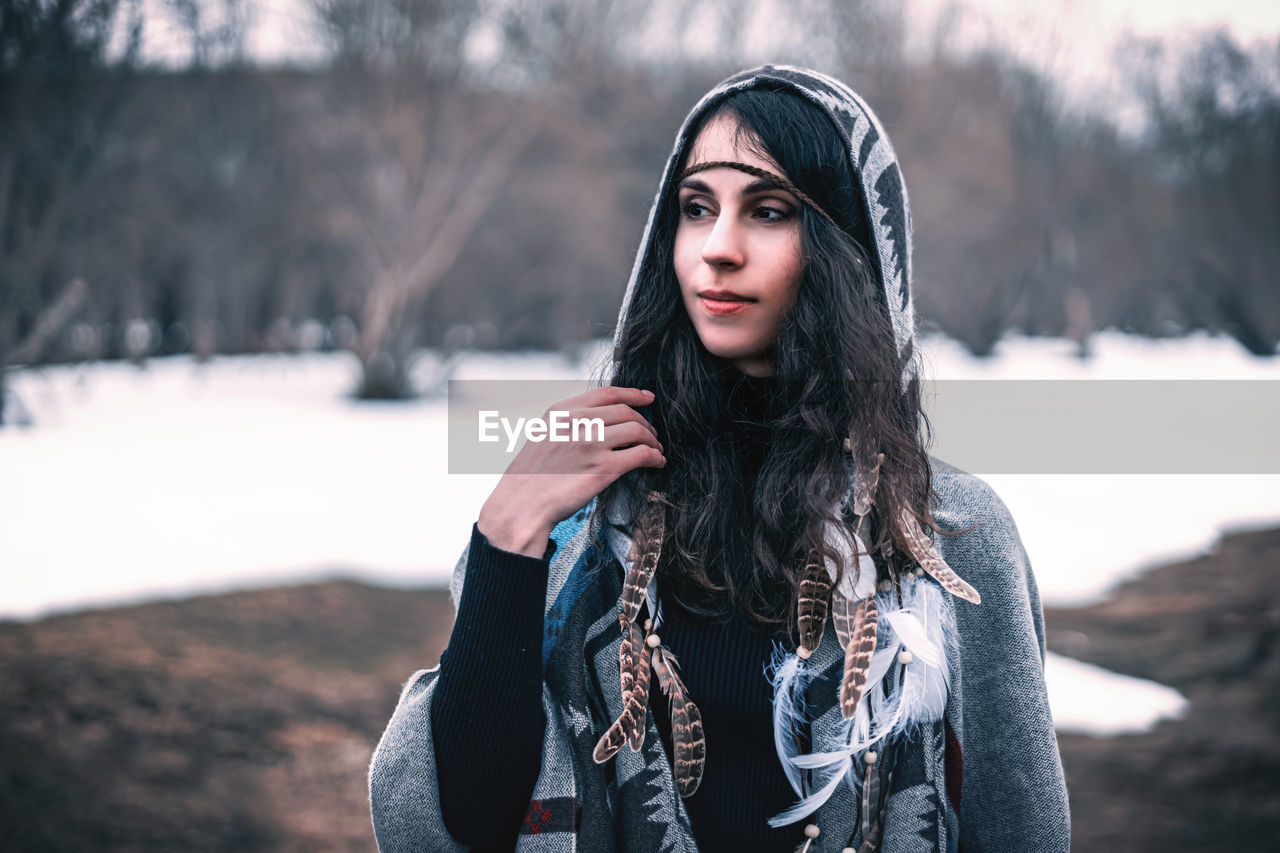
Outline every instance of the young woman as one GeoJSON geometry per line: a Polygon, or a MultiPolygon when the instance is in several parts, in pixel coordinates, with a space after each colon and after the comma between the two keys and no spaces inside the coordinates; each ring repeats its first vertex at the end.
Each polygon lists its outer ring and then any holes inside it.
{"type": "Polygon", "coordinates": [[[410,679],[372,761],[370,776],[373,823],[381,850],[786,851],[1067,851],[1070,832],[1066,791],[1043,679],[1044,638],[1039,597],[1015,524],[986,483],[927,455],[913,336],[910,217],[906,191],[888,137],[867,105],[843,84],[810,70],[765,65],[724,80],[695,106],[677,135],[618,317],[610,383],[550,408],[605,420],[605,441],[527,444],[486,502],[453,579],[456,624],[439,666],[410,679]]]}

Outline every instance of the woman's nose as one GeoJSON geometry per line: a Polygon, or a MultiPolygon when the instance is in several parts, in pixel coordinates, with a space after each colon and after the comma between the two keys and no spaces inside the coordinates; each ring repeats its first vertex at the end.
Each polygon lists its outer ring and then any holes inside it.
{"type": "Polygon", "coordinates": [[[745,259],[742,234],[733,217],[723,212],[718,217],[707,238],[702,251],[703,260],[713,266],[722,267],[726,266],[737,267],[742,265],[745,259]]]}

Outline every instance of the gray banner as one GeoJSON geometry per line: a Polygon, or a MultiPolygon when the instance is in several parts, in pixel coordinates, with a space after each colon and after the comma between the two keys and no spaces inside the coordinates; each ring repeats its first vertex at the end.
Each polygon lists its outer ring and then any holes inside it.
{"type": "MultiPolygon", "coordinates": [[[[934,432],[931,454],[974,474],[1280,474],[1280,380],[937,380],[924,384],[924,406],[934,432]]],[[[598,430],[580,423],[576,436],[568,408],[556,405],[595,387],[591,379],[574,380],[450,380],[448,469],[451,474],[493,474],[503,472],[527,441],[597,440],[598,430]]]]}

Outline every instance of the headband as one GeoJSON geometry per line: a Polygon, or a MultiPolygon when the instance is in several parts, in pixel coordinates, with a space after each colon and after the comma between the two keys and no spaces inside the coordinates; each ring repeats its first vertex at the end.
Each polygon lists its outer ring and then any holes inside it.
{"type": "Polygon", "coordinates": [[[719,167],[729,167],[771,181],[794,195],[837,228],[841,228],[831,216],[809,196],[800,190],[786,178],[761,168],[742,163],[731,161],[709,161],[685,169],[677,180],[681,181],[687,176],[707,169],[719,167]]]}

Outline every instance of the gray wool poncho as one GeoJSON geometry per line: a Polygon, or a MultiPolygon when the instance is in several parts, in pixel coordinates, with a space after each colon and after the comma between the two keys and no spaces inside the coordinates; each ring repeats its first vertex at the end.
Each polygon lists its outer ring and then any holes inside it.
{"type": "MultiPolygon", "coordinates": [[[[963,851],[1068,851],[1071,825],[1065,783],[1044,682],[1045,638],[1040,600],[1025,550],[1006,506],[984,481],[931,457],[935,522],[948,533],[975,527],[959,537],[935,537],[935,546],[950,567],[981,594],[981,605],[942,595],[943,625],[954,626],[942,646],[947,664],[945,719],[924,720],[896,747],[894,772],[885,800],[882,852],[897,853],[963,851]],[[962,766],[946,762],[948,736],[962,766]]],[[[556,527],[544,608],[543,707],[546,718],[540,774],[533,790],[530,812],[574,815],[543,830],[527,819],[516,851],[697,851],[667,754],[650,713],[642,750],[623,749],[605,765],[595,764],[591,755],[601,735],[623,710],[619,685],[619,604],[623,571],[617,549],[604,545],[605,520],[593,501],[556,527]]],[[[653,222],[696,120],[727,92],[762,85],[782,85],[820,107],[843,135],[873,231],[873,254],[906,381],[914,374],[910,214],[906,191],[889,139],[863,100],[838,81],[812,71],[784,66],[764,66],[734,75],[704,96],[685,119],[658,189],[619,316],[620,332],[642,268],[649,263],[653,222]]],[[[408,681],[371,762],[369,780],[373,824],[381,853],[466,850],[449,835],[441,817],[429,710],[438,668],[415,673],[408,681]]],[[[841,783],[809,818],[821,831],[808,853],[834,853],[863,843],[858,798],[841,783]]],[[[834,690],[814,688],[808,710],[814,747],[839,743],[845,730],[834,690]]],[[[844,655],[833,630],[827,630],[808,664],[819,676],[814,684],[839,684],[844,655]]],[[[468,554],[463,552],[450,583],[456,609],[461,594],[468,554]]]]}

